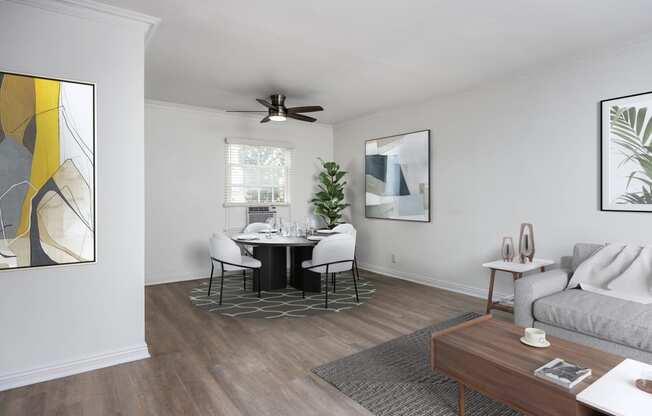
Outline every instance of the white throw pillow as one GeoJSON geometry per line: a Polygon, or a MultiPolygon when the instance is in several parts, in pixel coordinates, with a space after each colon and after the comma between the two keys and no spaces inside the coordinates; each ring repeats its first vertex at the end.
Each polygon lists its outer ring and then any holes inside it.
{"type": "Polygon", "coordinates": [[[648,245],[641,248],[636,259],[632,261],[629,267],[624,270],[622,274],[617,277],[607,285],[607,289],[618,292],[639,296],[652,295],[651,287],[652,281],[652,246],[648,245]]]}
{"type": "Polygon", "coordinates": [[[609,283],[623,272],[639,254],[640,248],[635,246],[629,246],[618,244],[608,244],[596,252],[577,267],[567,288],[574,288],[580,286],[590,286],[605,289],[609,283]]]}

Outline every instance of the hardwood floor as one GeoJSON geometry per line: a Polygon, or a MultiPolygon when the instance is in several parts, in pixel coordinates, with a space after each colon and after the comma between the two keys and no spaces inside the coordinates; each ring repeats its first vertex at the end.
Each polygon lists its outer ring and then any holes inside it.
{"type": "MultiPolygon", "coordinates": [[[[307,318],[264,320],[227,318],[195,309],[188,299],[190,289],[197,285],[195,281],[146,287],[146,335],[152,358],[7,391],[0,393],[0,416],[47,415],[307,415],[370,415],[365,409],[310,372],[317,366],[468,311],[484,312],[485,301],[467,296],[361,271],[363,276],[373,281],[377,291],[370,303],[350,311],[307,318]]],[[[496,312],[503,319],[511,319],[511,315],[496,312]]]]}

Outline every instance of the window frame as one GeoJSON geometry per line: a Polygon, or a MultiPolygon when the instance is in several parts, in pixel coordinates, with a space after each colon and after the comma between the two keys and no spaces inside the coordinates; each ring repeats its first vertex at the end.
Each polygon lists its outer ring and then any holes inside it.
{"type": "MultiPolygon", "coordinates": [[[[290,206],[291,202],[292,164],[294,149],[290,143],[276,141],[234,138],[226,138],[224,152],[225,175],[224,180],[224,194],[223,207],[239,207],[262,206],[290,206]],[[234,145],[271,148],[276,149],[280,149],[285,152],[288,160],[284,166],[282,166],[286,173],[286,183],[281,189],[285,190],[286,197],[284,202],[278,202],[274,201],[266,202],[236,202],[228,201],[228,198],[233,194],[232,190],[237,187],[230,183],[232,177],[231,172],[231,167],[235,165],[229,162],[230,147],[234,145]]],[[[247,165],[242,163],[235,166],[250,166],[255,167],[258,174],[266,167],[272,167],[259,164],[247,165]]],[[[243,189],[246,194],[248,188],[243,185],[243,189]]],[[[274,188],[279,188],[272,185],[272,196],[274,188]]],[[[261,186],[259,186],[259,198],[260,200],[260,190],[261,186]]]]}

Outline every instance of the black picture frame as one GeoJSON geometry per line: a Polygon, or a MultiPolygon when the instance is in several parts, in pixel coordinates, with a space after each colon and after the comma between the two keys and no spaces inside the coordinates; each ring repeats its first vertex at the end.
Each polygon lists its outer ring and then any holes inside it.
{"type": "Polygon", "coordinates": [[[430,223],[432,219],[432,188],[431,184],[432,180],[432,165],[431,161],[432,155],[432,146],[431,129],[423,129],[408,132],[395,134],[371,139],[364,140],[364,158],[365,159],[364,170],[365,197],[363,199],[363,209],[365,213],[365,218],[376,220],[385,220],[418,223],[430,223]],[[422,133],[426,132],[428,136],[427,138],[428,178],[428,193],[427,200],[428,206],[427,215],[427,219],[422,220],[395,218],[391,218],[371,216],[367,214],[366,196],[367,186],[366,176],[367,170],[367,156],[366,151],[367,143],[378,140],[418,133],[422,133]]]}
{"type": "Polygon", "coordinates": [[[81,265],[97,264],[98,260],[98,251],[97,247],[98,241],[98,234],[97,212],[98,208],[97,189],[98,180],[97,179],[97,84],[92,82],[82,81],[28,73],[15,72],[7,70],[0,69],[0,79],[8,75],[13,76],[62,82],[87,86],[92,89],[92,106],[91,110],[92,118],[92,130],[93,134],[92,143],[92,157],[91,164],[93,168],[93,183],[92,202],[93,210],[92,214],[93,226],[93,259],[85,261],[56,263],[50,264],[0,268],[0,273],[4,272],[21,271],[48,268],[52,268],[81,265]]]}
{"type": "MultiPolygon", "coordinates": [[[[600,211],[606,212],[648,213],[652,212],[652,204],[646,204],[650,206],[645,209],[641,209],[640,204],[633,204],[636,209],[624,209],[628,204],[620,204],[622,207],[613,208],[609,202],[609,196],[607,179],[610,173],[608,166],[608,152],[610,136],[610,124],[605,124],[610,122],[609,112],[614,101],[625,100],[638,97],[649,96],[652,103],[652,91],[648,91],[642,93],[632,94],[600,100],[599,105],[600,120],[599,149],[600,165],[599,172],[600,183],[599,192],[599,201],[600,211]],[[605,119],[605,113],[607,113],[607,117],[605,119]]],[[[650,108],[650,114],[652,114],[652,108],[650,108]]],[[[648,122],[652,123],[652,119],[648,122]]]]}

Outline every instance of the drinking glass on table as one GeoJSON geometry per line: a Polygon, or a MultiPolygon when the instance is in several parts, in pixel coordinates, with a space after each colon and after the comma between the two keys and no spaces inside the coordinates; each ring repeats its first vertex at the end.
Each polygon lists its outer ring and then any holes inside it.
{"type": "Polygon", "coordinates": [[[306,233],[306,237],[308,237],[312,235],[314,231],[314,224],[311,218],[309,217],[307,217],[305,221],[306,233]]]}
{"type": "Polygon", "coordinates": [[[291,231],[290,227],[291,225],[288,221],[281,219],[280,230],[281,234],[283,237],[287,237],[290,236],[291,231]]]}

